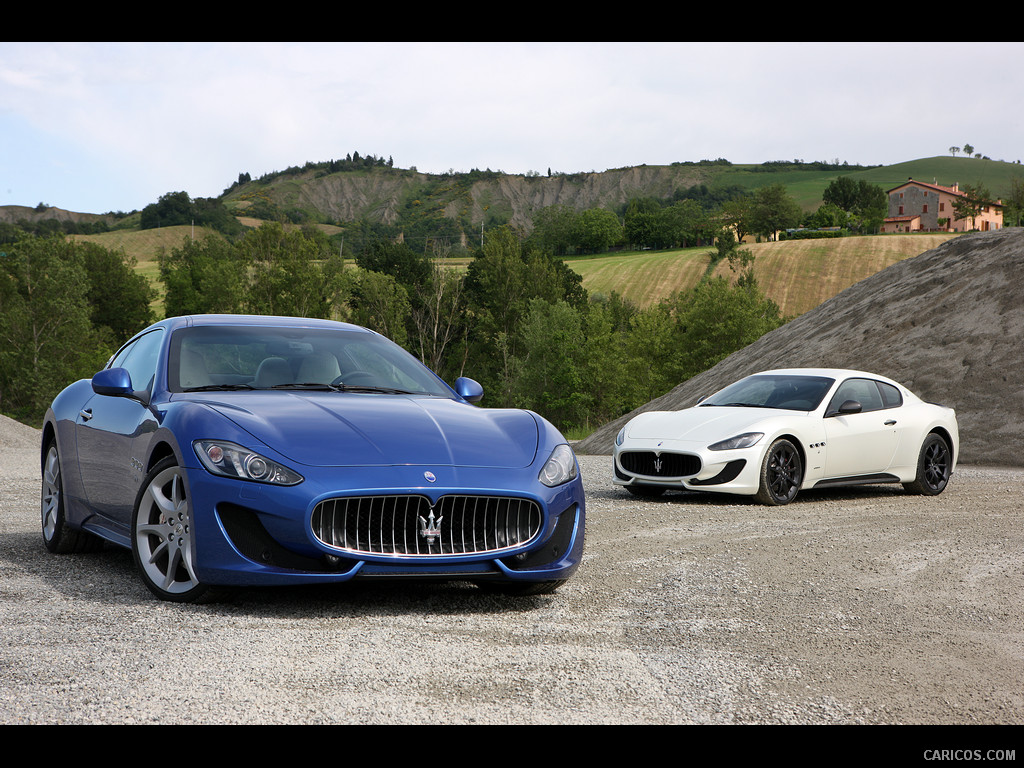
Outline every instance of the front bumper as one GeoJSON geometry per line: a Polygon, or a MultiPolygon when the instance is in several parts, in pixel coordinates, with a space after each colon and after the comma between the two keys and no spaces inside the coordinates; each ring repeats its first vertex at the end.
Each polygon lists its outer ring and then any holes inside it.
{"type": "Polygon", "coordinates": [[[579,565],[584,547],[585,503],[581,478],[551,489],[536,481],[536,469],[508,470],[444,467],[402,467],[326,468],[309,473],[303,483],[290,487],[264,485],[214,476],[200,468],[188,468],[187,477],[193,510],[196,570],[200,582],[231,586],[342,582],[357,578],[459,579],[494,579],[516,581],[548,581],[569,578],[579,565]],[[310,520],[320,501],[382,496],[426,497],[431,507],[447,496],[477,495],[483,497],[529,499],[541,512],[536,534],[521,545],[496,547],[493,551],[437,554],[351,551],[342,546],[331,546],[316,536],[310,520]]]}
{"type": "Polygon", "coordinates": [[[762,447],[760,443],[750,448],[711,452],[704,444],[688,441],[651,440],[647,441],[629,440],[614,448],[613,457],[614,470],[613,483],[624,486],[638,485],[679,490],[708,491],[744,495],[754,495],[758,492],[762,447]]]}

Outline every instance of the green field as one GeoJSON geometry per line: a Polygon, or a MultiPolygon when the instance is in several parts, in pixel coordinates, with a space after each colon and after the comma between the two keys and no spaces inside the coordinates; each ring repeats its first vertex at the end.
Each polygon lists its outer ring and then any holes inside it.
{"type": "MultiPolygon", "coordinates": [[[[859,281],[903,259],[916,256],[941,244],[955,235],[943,233],[884,235],[814,240],[800,240],[743,245],[755,256],[754,272],[764,292],[779,304],[784,316],[794,316],[804,313],[859,281]]],[[[713,248],[696,248],[684,250],[625,252],[584,259],[567,260],[568,265],[583,277],[583,285],[589,292],[608,294],[614,291],[644,308],[677,291],[692,288],[706,271],[713,248]]],[[[728,263],[717,265],[715,274],[730,275],[728,263]]]]}

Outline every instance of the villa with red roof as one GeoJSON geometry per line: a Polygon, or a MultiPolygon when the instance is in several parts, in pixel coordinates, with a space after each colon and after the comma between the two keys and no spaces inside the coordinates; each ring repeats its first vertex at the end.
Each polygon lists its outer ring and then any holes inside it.
{"type": "Polygon", "coordinates": [[[882,232],[943,231],[967,231],[972,229],[984,231],[999,229],[1003,227],[1003,213],[1001,201],[984,205],[974,218],[958,218],[952,201],[965,194],[958,189],[958,184],[948,187],[910,180],[888,191],[888,214],[883,223],[882,232]]]}

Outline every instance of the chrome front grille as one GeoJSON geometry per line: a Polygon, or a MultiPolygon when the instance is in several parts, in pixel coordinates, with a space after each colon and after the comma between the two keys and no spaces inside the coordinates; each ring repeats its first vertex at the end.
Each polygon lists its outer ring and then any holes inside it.
{"type": "Polygon", "coordinates": [[[633,474],[660,477],[685,477],[698,474],[701,469],[701,459],[696,455],[665,452],[660,454],[647,451],[620,453],[619,461],[623,469],[633,474]]]}
{"type": "Polygon", "coordinates": [[[522,546],[539,534],[543,521],[540,505],[528,499],[502,497],[455,495],[441,497],[433,507],[427,497],[416,495],[384,495],[378,496],[333,498],[321,502],[315,507],[311,521],[314,535],[326,545],[352,553],[401,556],[430,556],[490,553],[522,546]]]}

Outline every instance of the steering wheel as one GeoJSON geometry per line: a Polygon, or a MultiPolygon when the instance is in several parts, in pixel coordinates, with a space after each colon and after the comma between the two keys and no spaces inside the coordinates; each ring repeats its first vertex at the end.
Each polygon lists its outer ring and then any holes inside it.
{"type": "Polygon", "coordinates": [[[367,371],[353,370],[340,375],[331,382],[332,386],[336,386],[344,384],[367,383],[372,383],[375,379],[375,375],[367,371]]]}

